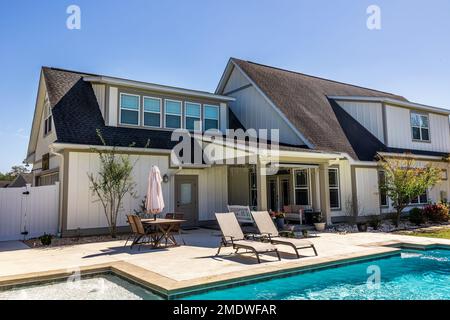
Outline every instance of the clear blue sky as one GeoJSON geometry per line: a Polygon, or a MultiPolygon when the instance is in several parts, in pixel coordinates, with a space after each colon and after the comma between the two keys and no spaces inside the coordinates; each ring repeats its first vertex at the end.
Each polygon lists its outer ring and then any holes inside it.
{"type": "Polygon", "coordinates": [[[108,0],[70,0],[10,1],[0,0],[0,95],[0,140],[1,146],[0,171],[7,171],[12,165],[20,163],[25,158],[37,90],[40,67],[44,65],[123,77],[202,90],[214,91],[228,58],[232,56],[404,95],[412,101],[450,108],[450,0],[424,1],[400,0],[317,1],[207,0],[176,1],[138,0],[119,1],[108,0]],[[66,8],[72,4],[80,5],[82,15],[81,30],[67,30],[66,25],[66,8]],[[366,8],[374,3],[381,8],[381,30],[371,31],[366,28],[366,8]]]}

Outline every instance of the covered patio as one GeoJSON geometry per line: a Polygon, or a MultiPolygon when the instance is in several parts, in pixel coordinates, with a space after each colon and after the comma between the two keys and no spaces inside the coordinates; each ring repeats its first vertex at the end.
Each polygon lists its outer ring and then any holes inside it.
{"type": "Polygon", "coordinates": [[[280,150],[280,156],[276,160],[259,156],[257,164],[235,165],[228,166],[228,185],[229,203],[235,205],[246,205],[255,210],[285,211],[289,207],[301,208],[306,212],[320,213],[329,225],[333,215],[344,215],[345,208],[344,199],[351,197],[351,191],[346,187],[350,177],[350,167],[348,161],[340,154],[314,152],[298,150],[280,150]]]}

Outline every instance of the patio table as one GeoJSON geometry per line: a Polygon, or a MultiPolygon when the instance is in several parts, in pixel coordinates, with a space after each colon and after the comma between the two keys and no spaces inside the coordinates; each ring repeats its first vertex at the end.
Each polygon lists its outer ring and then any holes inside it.
{"type": "Polygon", "coordinates": [[[157,247],[164,239],[166,244],[170,241],[173,245],[177,246],[178,244],[173,234],[172,230],[176,227],[180,227],[182,223],[187,220],[174,219],[170,219],[158,218],[156,219],[141,219],[142,224],[147,227],[154,227],[162,234],[159,236],[155,236],[153,239],[153,247],[157,247]]]}

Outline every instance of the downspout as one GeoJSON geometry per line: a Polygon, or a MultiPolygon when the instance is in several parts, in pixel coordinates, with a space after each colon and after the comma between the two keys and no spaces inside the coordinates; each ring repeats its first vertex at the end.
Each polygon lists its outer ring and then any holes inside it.
{"type": "Polygon", "coordinates": [[[59,204],[58,225],[58,232],[57,236],[60,237],[62,236],[62,223],[63,203],[63,188],[64,182],[63,184],[64,174],[64,155],[61,153],[56,152],[54,147],[50,147],[50,153],[60,158],[59,175],[59,182],[60,186],[59,193],[59,204]]]}

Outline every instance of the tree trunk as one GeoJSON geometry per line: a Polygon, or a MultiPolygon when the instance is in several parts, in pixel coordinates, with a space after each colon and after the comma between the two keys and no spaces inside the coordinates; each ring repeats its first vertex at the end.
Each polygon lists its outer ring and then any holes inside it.
{"type": "Polygon", "coordinates": [[[395,227],[398,228],[400,221],[400,220],[402,209],[397,209],[396,213],[395,222],[395,227]]]}
{"type": "Polygon", "coordinates": [[[115,239],[117,237],[116,233],[117,235],[117,228],[115,223],[113,223],[111,227],[111,237],[115,239]]]}

